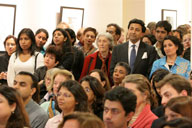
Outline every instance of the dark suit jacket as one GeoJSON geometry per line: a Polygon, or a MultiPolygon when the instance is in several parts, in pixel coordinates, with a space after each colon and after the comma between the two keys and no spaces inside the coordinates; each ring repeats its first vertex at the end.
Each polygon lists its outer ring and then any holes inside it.
{"type": "MultiPolygon", "coordinates": [[[[157,56],[157,55],[156,51],[154,47],[142,42],[140,42],[139,47],[138,49],[136,58],[133,71],[132,73],[135,74],[142,74],[147,77],[149,76],[153,62],[156,60],[157,56]],[[144,54],[148,56],[143,56],[144,54]]],[[[129,42],[128,42],[121,44],[114,47],[112,52],[112,56],[110,68],[110,75],[112,76],[114,68],[117,63],[122,61],[128,63],[129,65],[128,58],[128,50],[129,42]]]]}

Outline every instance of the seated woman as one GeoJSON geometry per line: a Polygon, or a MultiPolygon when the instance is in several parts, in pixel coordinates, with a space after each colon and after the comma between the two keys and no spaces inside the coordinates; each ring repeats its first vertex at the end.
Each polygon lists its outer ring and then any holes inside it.
{"type": "Polygon", "coordinates": [[[17,74],[22,71],[24,71],[29,72],[33,74],[36,69],[44,65],[43,60],[43,55],[40,53],[35,51],[36,44],[35,43],[35,38],[34,34],[32,30],[28,28],[25,28],[21,30],[18,36],[17,42],[16,43],[17,47],[16,52],[11,55],[9,62],[7,76],[7,81],[9,86],[13,86],[13,82],[16,74],[17,74]]]}
{"type": "Polygon", "coordinates": [[[183,51],[183,46],[177,37],[171,36],[166,36],[163,42],[162,49],[161,49],[163,54],[166,55],[162,58],[157,60],[153,63],[152,69],[150,74],[150,78],[153,73],[154,72],[158,69],[162,68],[163,69],[169,70],[171,73],[178,74],[186,78],[187,79],[189,79],[190,67],[190,63],[189,61],[185,59],[180,57],[183,51]]]}
{"type": "Polygon", "coordinates": [[[191,51],[190,48],[191,50],[191,33],[187,33],[183,35],[183,41],[182,42],[184,47],[183,58],[184,58],[190,61],[190,59],[191,53],[190,55],[191,51]]]}
{"type": "Polygon", "coordinates": [[[165,109],[165,113],[166,121],[168,121],[178,118],[182,117],[186,117],[192,120],[192,98],[188,96],[180,96],[178,97],[177,97],[170,99],[168,103],[166,104],[165,109]]]}
{"type": "Polygon", "coordinates": [[[59,66],[67,70],[71,71],[72,69],[72,68],[74,61],[74,53],[73,53],[70,39],[67,33],[64,29],[58,28],[53,31],[53,35],[52,44],[56,46],[56,48],[58,48],[60,52],[61,56],[60,55],[60,60],[58,66],[59,66]]]}
{"type": "Polygon", "coordinates": [[[47,98],[50,101],[45,102],[40,106],[48,113],[49,117],[50,118],[60,113],[58,112],[61,111],[58,107],[57,105],[58,105],[56,100],[56,96],[58,92],[58,89],[61,83],[69,80],[74,80],[74,77],[72,73],[67,70],[63,69],[64,70],[58,69],[60,70],[55,70],[53,75],[52,75],[50,87],[49,85],[47,88],[49,94],[46,94],[51,97],[47,98]]]}
{"type": "Polygon", "coordinates": [[[109,80],[107,76],[102,70],[98,69],[96,69],[92,70],[89,74],[89,75],[98,79],[102,86],[105,90],[106,91],[110,90],[111,88],[111,86],[109,80]]]}
{"type": "Polygon", "coordinates": [[[85,112],[88,111],[87,96],[85,92],[78,82],[77,82],[73,80],[71,80],[61,83],[58,89],[57,98],[58,105],[62,112],[62,113],[48,120],[47,124],[46,124],[45,128],[55,128],[59,126],[59,125],[62,121],[63,117],[72,113],[75,111],[85,112]]]}
{"type": "Polygon", "coordinates": [[[99,34],[96,41],[97,45],[99,50],[96,52],[90,55],[85,57],[83,68],[81,73],[80,80],[86,75],[88,75],[90,71],[92,71],[94,69],[100,69],[106,73],[106,74],[110,79],[110,75],[109,71],[111,59],[112,56],[110,51],[110,47],[112,47],[113,43],[113,38],[111,34],[107,33],[102,33],[104,34],[99,34]]]}
{"type": "Polygon", "coordinates": [[[10,56],[13,55],[11,54],[15,52],[16,48],[16,37],[15,37],[11,35],[10,35],[6,37],[4,43],[5,50],[6,52],[2,55],[0,57],[0,65],[1,63],[0,70],[0,83],[3,84],[7,85],[7,70],[9,62],[10,56]]]}
{"type": "Polygon", "coordinates": [[[75,112],[73,113],[68,115],[64,117],[62,122],[59,126],[58,128],[73,128],[71,127],[80,128],[104,128],[104,124],[98,117],[91,113],[85,112],[75,112]]]}
{"type": "Polygon", "coordinates": [[[1,106],[0,111],[0,127],[3,128],[19,128],[30,127],[29,122],[29,118],[27,112],[25,110],[24,104],[22,98],[18,92],[14,89],[10,87],[4,86],[0,86],[0,102],[1,106]]]}
{"type": "Polygon", "coordinates": [[[130,74],[132,75],[127,75],[122,82],[122,84],[124,87],[129,89],[132,90],[137,97],[137,103],[134,116],[132,118],[128,125],[129,127],[140,128],[150,128],[152,124],[153,121],[158,118],[155,114],[153,114],[150,108],[152,107],[150,106],[155,106],[158,104],[157,101],[156,96],[150,85],[150,84],[147,78],[142,75],[138,74],[130,74]]]}
{"type": "Polygon", "coordinates": [[[88,107],[89,111],[93,113],[102,119],[103,111],[103,104],[104,92],[105,92],[102,86],[99,81],[95,78],[91,76],[86,76],[81,79],[80,83],[86,93],[88,97],[88,107]]]}
{"type": "Polygon", "coordinates": [[[84,52],[84,56],[87,56],[94,53],[95,51],[96,53],[97,48],[94,47],[93,43],[94,43],[97,36],[97,32],[95,28],[90,27],[86,28],[83,32],[83,42],[84,44],[81,50],[84,52]]]}

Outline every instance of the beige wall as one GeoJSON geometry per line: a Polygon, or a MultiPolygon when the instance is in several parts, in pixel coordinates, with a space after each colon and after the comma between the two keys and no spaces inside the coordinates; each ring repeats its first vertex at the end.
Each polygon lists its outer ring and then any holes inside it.
{"type": "Polygon", "coordinates": [[[126,31],[127,29],[128,23],[131,19],[136,18],[140,19],[144,21],[145,21],[145,0],[123,0],[123,27],[126,31]]]}

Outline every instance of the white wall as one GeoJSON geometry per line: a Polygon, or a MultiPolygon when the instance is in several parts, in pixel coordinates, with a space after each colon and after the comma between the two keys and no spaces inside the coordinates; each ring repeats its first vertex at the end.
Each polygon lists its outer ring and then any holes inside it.
{"type": "MultiPolygon", "coordinates": [[[[188,25],[191,18],[191,0],[144,0],[146,1],[145,6],[146,6],[145,11],[145,20],[146,24],[147,24],[152,21],[153,21],[157,22],[161,20],[161,9],[166,9],[177,10],[177,26],[188,23],[188,25]]],[[[175,29],[174,27],[173,29],[175,29]]]]}
{"type": "Polygon", "coordinates": [[[27,27],[31,28],[34,31],[41,27],[47,29],[51,35],[53,30],[54,30],[58,21],[60,10],[60,6],[64,6],[75,7],[84,8],[84,26],[86,27],[91,26],[97,28],[98,31],[101,32],[105,31],[106,27],[107,24],[111,22],[118,23],[121,27],[122,23],[122,0],[0,0],[0,3],[5,4],[17,4],[15,33],[16,37],[17,35],[22,28],[27,27]]]}

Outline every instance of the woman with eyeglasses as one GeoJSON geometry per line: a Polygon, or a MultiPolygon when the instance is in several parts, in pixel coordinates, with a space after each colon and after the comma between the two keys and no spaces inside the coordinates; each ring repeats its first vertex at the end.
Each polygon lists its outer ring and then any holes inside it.
{"type": "Polygon", "coordinates": [[[74,112],[75,111],[85,112],[88,111],[87,96],[85,92],[78,82],[73,80],[69,80],[67,81],[62,83],[59,88],[58,91],[57,96],[57,100],[59,108],[61,109],[62,113],[48,120],[47,124],[46,124],[45,128],[57,128],[62,121],[64,116],[68,115],[74,112]]]}
{"type": "Polygon", "coordinates": [[[6,52],[0,56],[0,65],[1,63],[0,70],[0,83],[3,84],[7,85],[7,70],[10,57],[12,54],[13,53],[15,52],[16,48],[16,37],[12,36],[14,35],[10,35],[6,37],[4,43],[4,47],[6,52]]]}
{"type": "Polygon", "coordinates": [[[81,79],[80,83],[86,93],[88,97],[88,107],[89,111],[93,113],[102,119],[103,107],[103,103],[104,93],[105,91],[101,84],[95,77],[90,76],[86,76],[81,79]]]}
{"type": "Polygon", "coordinates": [[[60,84],[66,81],[70,80],[74,80],[74,77],[72,73],[67,70],[63,69],[64,70],[59,69],[55,69],[57,70],[54,70],[53,74],[51,76],[51,83],[46,87],[48,92],[48,94],[46,94],[47,98],[45,99],[49,100],[41,104],[41,106],[48,114],[50,119],[51,118],[55,116],[58,115],[61,110],[60,109],[58,106],[56,98],[60,84]]]}

